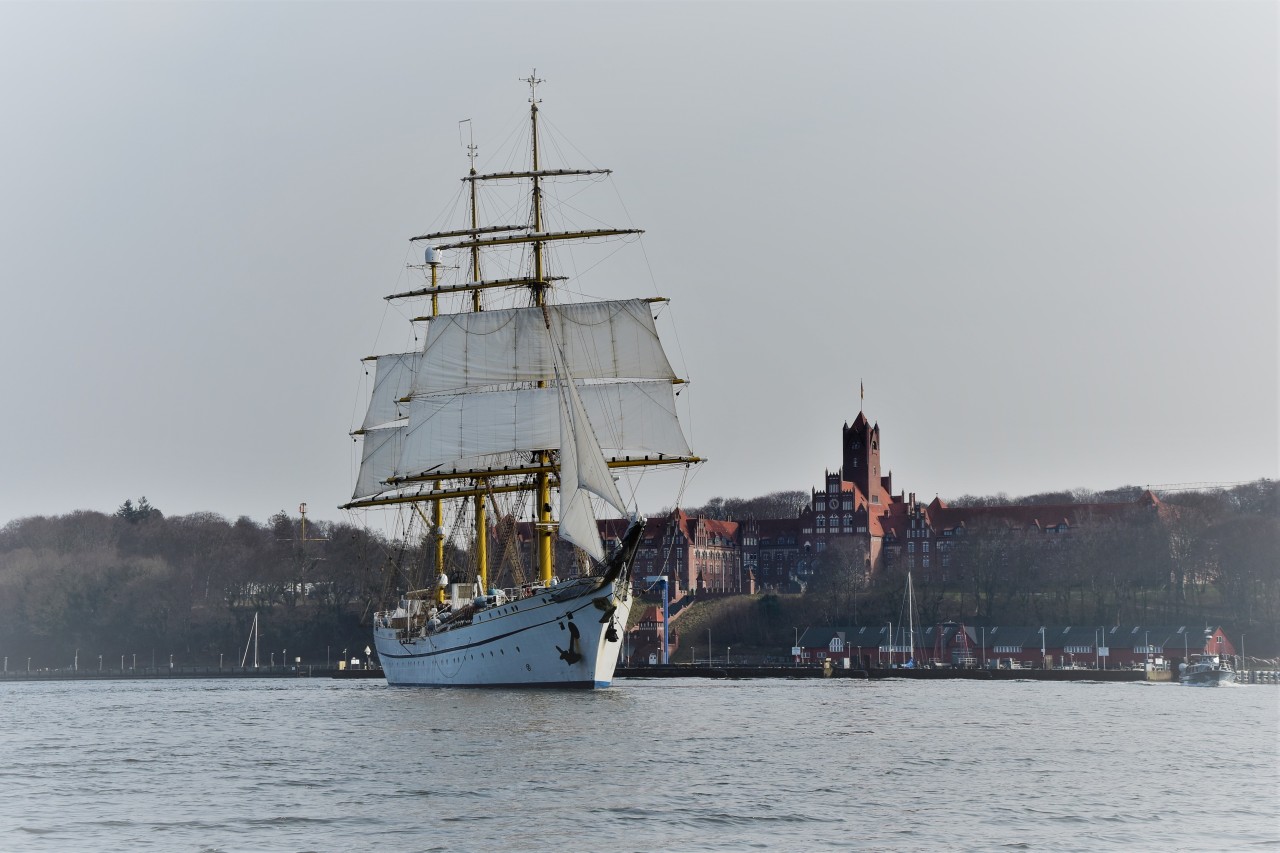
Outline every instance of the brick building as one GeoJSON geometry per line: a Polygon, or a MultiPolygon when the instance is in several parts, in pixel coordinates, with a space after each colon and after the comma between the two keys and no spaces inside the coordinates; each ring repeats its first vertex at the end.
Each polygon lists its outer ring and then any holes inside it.
{"type": "MultiPolygon", "coordinates": [[[[917,499],[915,492],[893,494],[892,475],[881,468],[881,429],[860,411],[853,422],[842,425],[840,469],[826,471],[821,486],[811,489],[809,503],[793,518],[726,521],[695,517],[680,509],[648,520],[633,574],[640,592],[643,578],[661,574],[668,576],[670,601],[677,601],[690,592],[709,594],[748,594],[761,590],[799,593],[815,578],[823,552],[843,542],[868,576],[893,566],[914,572],[922,582],[958,580],[963,570],[956,551],[967,541],[981,537],[1004,536],[1006,541],[1063,541],[1077,530],[1104,523],[1131,523],[1168,517],[1173,511],[1147,490],[1134,501],[1111,503],[953,507],[936,497],[927,504],[917,499]]],[[[605,541],[622,537],[627,522],[621,519],[599,522],[605,541]]],[[[529,561],[532,525],[521,524],[516,534],[529,561]]],[[[572,548],[562,543],[557,565],[568,565],[573,558],[572,548]]]]}
{"type": "Polygon", "coordinates": [[[763,590],[799,590],[813,577],[818,556],[839,540],[854,544],[868,575],[892,566],[918,572],[923,581],[933,577],[945,583],[962,570],[954,556],[957,548],[969,537],[1012,534],[1024,541],[1035,536],[1046,543],[1058,537],[1069,537],[1075,530],[1105,523],[1130,524],[1169,517],[1173,511],[1148,490],[1131,502],[952,507],[937,497],[927,504],[917,499],[915,492],[892,492],[892,474],[883,471],[881,460],[881,429],[860,411],[854,421],[843,426],[841,439],[842,467],[825,473],[822,486],[812,489],[809,503],[795,518],[743,522],[742,563],[763,590]]]}

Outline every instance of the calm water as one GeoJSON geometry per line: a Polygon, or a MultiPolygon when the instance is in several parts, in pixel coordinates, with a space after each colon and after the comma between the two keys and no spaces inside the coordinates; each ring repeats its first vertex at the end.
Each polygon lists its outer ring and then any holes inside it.
{"type": "Polygon", "coordinates": [[[588,693],[402,690],[369,681],[298,680],[0,684],[0,851],[345,851],[383,848],[396,851],[931,850],[1280,850],[1279,689],[1262,686],[1213,690],[1164,685],[938,681],[621,681],[612,690],[588,693]]]}

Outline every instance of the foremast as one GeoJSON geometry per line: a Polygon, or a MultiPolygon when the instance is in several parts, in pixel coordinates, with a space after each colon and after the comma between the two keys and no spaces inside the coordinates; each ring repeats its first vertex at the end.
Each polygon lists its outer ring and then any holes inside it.
{"type": "MultiPolygon", "coordinates": [[[[433,321],[441,317],[438,298],[443,294],[469,292],[472,314],[484,311],[481,293],[494,288],[528,288],[530,308],[543,314],[550,333],[552,319],[547,315],[549,287],[565,277],[548,275],[546,252],[548,243],[644,233],[639,229],[603,228],[549,232],[545,230],[543,179],[563,176],[609,174],[607,169],[542,169],[540,150],[538,80],[535,73],[523,81],[529,84],[531,170],[478,174],[475,165],[476,145],[468,144],[469,229],[432,233],[410,238],[435,244],[426,253],[430,276],[429,288],[390,295],[387,300],[431,295],[431,316],[413,319],[433,321]],[[528,179],[531,185],[531,211],[527,225],[480,226],[477,188],[480,182],[528,179]],[[532,277],[484,280],[481,263],[483,249],[529,244],[532,277]],[[470,256],[470,282],[446,287],[439,280],[435,250],[467,250],[470,256]],[[455,242],[434,243],[449,238],[461,238],[455,242]]],[[[536,450],[526,463],[483,466],[455,466],[444,475],[428,468],[417,474],[397,460],[392,475],[379,478],[385,489],[375,494],[360,494],[360,487],[346,508],[359,508],[411,502],[422,516],[421,503],[429,503],[432,513],[431,524],[438,570],[444,571],[443,501],[453,498],[474,498],[476,572],[483,589],[488,589],[486,499],[503,492],[533,492],[536,498],[536,548],[539,580],[548,585],[554,576],[553,540],[558,526],[552,515],[552,490],[557,480],[559,447],[536,450]],[[456,482],[467,480],[465,485],[446,486],[446,481],[456,482]]],[[[701,461],[681,441],[665,443],[672,451],[615,454],[613,458],[602,460],[608,469],[696,463],[701,461]]],[[[533,388],[546,389],[549,383],[545,377],[534,380],[533,388]]],[[[411,404],[415,392],[396,399],[398,403],[411,404]]],[[[673,386],[685,382],[672,374],[665,379],[673,386]]],[[[642,302],[667,301],[654,298],[642,302]]],[[[365,459],[371,457],[366,446],[365,459]]]]}

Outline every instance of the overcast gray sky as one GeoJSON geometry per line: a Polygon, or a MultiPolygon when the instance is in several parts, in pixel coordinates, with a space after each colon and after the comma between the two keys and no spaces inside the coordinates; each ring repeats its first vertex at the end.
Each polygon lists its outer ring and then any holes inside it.
{"type": "Polygon", "coordinates": [[[857,414],[860,379],[896,486],[927,496],[1248,479],[1277,476],[1277,8],[1276,3],[517,3],[0,3],[0,269],[4,297],[0,315],[0,519],[114,507],[144,494],[169,515],[203,511],[259,519],[307,500],[314,517],[335,519],[355,480],[351,430],[363,404],[360,358],[378,351],[392,322],[381,298],[403,282],[408,237],[424,231],[448,204],[466,167],[456,123],[471,117],[483,157],[527,110],[524,77],[537,67],[546,117],[594,163],[615,169],[613,183],[643,237],[644,278],[611,294],[671,296],[679,369],[692,379],[690,433],[696,451],[710,459],[687,487],[685,503],[813,486],[840,463],[840,425],[857,414]]]}

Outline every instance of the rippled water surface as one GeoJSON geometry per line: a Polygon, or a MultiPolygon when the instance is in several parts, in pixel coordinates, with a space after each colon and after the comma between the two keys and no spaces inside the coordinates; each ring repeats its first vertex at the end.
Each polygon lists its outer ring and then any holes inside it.
{"type": "Polygon", "coordinates": [[[381,848],[398,851],[933,850],[1280,850],[1280,689],[1264,686],[1209,690],[1154,684],[927,681],[621,681],[605,692],[405,690],[374,681],[293,680],[0,683],[0,851],[345,851],[381,848]]]}

